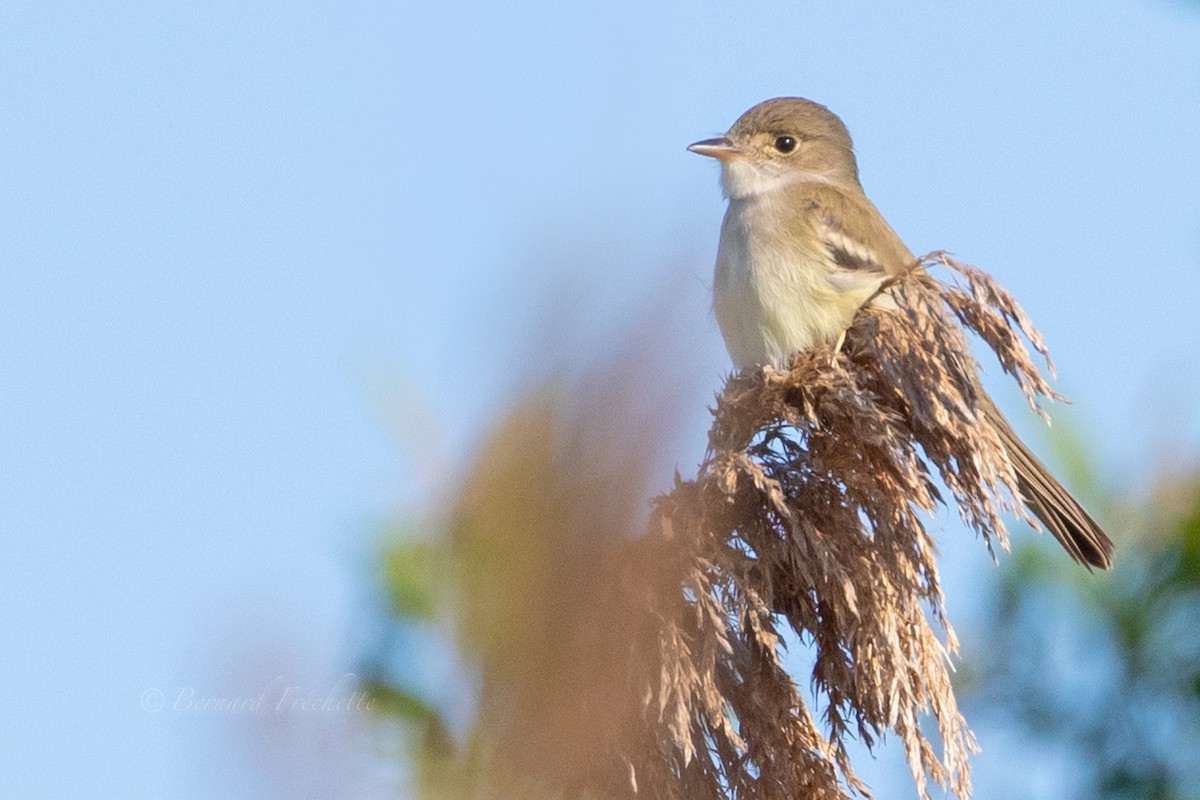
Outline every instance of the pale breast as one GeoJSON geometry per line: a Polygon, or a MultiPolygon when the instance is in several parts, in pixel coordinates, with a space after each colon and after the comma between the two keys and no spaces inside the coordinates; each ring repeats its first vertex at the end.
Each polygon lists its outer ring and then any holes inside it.
{"type": "Polygon", "coordinates": [[[794,214],[785,219],[782,210],[763,198],[732,199],[723,222],[714,279],[714,311],[734,366],[741,369],[765,363],[783,367],[793,353],[820,343],[832,343],[846,329],[863,298],[838,284],[839,273],[821,242],[794,214]]]}

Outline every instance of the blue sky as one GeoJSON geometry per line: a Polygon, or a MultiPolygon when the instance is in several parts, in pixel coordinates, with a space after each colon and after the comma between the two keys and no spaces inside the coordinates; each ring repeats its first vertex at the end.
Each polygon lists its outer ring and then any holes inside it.
{"type": "MultiPolygon", "coordinates": [[[[671,316],[690,348],[679,369],[696,394],[676,461],[688,473],[704,446],[705,408],[727,367],[706,295],[721,208],[715,165],[685,152],[684,145],[724,130],[745,107],[770,96],[799,93],[830,105],[855,133],[865,188],[915,252],[944,248],[992,272],[1016,293],[1046,335],[1060,367],[1060,388],[1076,402],[1060,415],[1088,436],[1102,470],[1135,487],[1161,458],[1193,454],[1200,434],[1200,319],[1194,301],[1200,254],[1200,7],[1159,1],[1017,3],[991,7],[941,3],[606,3],[495,5],[224,3],[5,4],[0,10],[0,514],[0,654],[6,713],[0,782],[21,797],[291,797],[322,781],[376,792],[391,776],[365,778],[356,754],[302,749],[314,731],[344,741],[363,734],[343,717],[301,713],[260,729],[255,715],[143,710],[147,690],[234,698],[268,691],[277,675],[309,692],[329,692],[362,646],[363,577],[381,523],[429,503],[473,436],[538,368],[526,355],[548,304],[571,313],[577,333],[555,347],[579,363],[595,356],[594,343],[667,288],[690,313],[671,316]]],[[[974,576],[984,559],[949,546],[947,572],[974,576]]]]}

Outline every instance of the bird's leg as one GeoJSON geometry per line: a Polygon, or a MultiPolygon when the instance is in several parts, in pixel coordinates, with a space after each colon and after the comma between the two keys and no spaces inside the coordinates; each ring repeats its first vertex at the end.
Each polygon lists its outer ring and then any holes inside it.
{"type": "Polygon", "coordinates": [[[839,335],[834,345],[831,360],[831,366],[836,366],[837,357],[839,355],[847,337],[848,329],[842,331],[839,335]]]}

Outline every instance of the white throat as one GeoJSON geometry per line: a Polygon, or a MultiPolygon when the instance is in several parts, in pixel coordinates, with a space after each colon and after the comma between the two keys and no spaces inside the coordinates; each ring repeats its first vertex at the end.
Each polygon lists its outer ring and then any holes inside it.
{"type": "Polygon", "coordinates": [[[746,159],[736,159],[722,162],[722,189],[725,197],[732,200],[743,199],[768,194],[790,184],[805,182],[835,183],[833,177],[826,173],[810,173],[797,170],[777,161],[768,161],[756,162],[746,159]]]}

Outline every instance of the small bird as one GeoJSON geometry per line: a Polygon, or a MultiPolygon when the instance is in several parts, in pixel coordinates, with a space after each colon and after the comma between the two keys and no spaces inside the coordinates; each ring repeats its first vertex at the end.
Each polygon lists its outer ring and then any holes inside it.
{"type": "MultiPolygon", "coordinates": [[[[887,307],[891,298],[879,292],[885,281],[912,268],[917,260],[868,198],[861,185],[851,137],[842,120],[825,107],[808,99],[783,97],[764,101],[742,114],[725,136],[696,142],[688,150],[720,161],[722,187],[729,204],[722,224],[714,278],[714,311],[730,356],[737,370],[766,365],[784,368],[792,354],[819,344],[838,345],[863,303],[887,307]]],[[[1109,570],[1114,545],[1091,517],[1020,440],[988,396],[980,389],[980,409],[1001,437],[1013,466],[1023,501],[1077,562],[1109,570]]]]}

